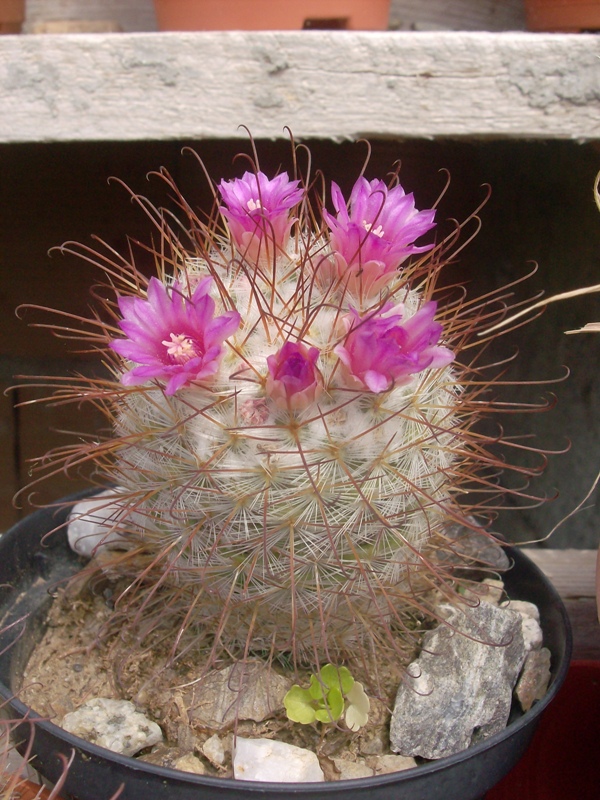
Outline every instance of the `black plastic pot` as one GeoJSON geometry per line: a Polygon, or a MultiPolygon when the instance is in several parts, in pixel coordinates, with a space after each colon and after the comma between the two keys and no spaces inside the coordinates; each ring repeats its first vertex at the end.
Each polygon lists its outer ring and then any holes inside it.
{"type": "MultiPolygon", "coordinates": [[[[464,800],[477,800],[505,776],[525,752],[541,715],[558,691],[567,673],[571,650],[571,633],[565,609],[556,591],[537,567],[518,550],[508,549],[514,565],[504,578],[510,598],[533,601],[540,609],[545,642],[552,652],[552,680],[548,694],[525,715],[516,716],[505,730],[459,754],[406,771],[377,777],[317,784],[264,783],[211,778],[146,764],[88,743],[43,720],[35,724],[34,767],[52,782],[57,780],[64,766],[59,754],[68,758],[74,750],[75,756],[62,794],[82,800],[106,800],[123,784],[120,800],[270,800],[329,800],[464,800]]],[[[64,522],[66,511],[40,510],[25,519],[0,538],[0,681],[0,694],[10,701],[13,713],[21,717],[32,714],[21,702],[11,698],[27,659],[43,633],[44,618],[51,601],[51,590],[58,582],[79,569],[82,563],[69,549],[63,528],[52,534],[42,545],[41,538],[64,522]]],[[[23,736],[29,735],[29,725],[24,725],[23,736]]]]}

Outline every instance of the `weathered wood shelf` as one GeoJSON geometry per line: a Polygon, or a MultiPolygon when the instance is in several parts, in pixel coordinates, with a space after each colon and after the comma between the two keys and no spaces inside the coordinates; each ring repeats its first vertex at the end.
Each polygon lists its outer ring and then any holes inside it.
{"type": "Polygon", "coordinates": [[[597,554],[595,550],[562,549],[564,550],[527,548],[525,552],[542,570],[552,582],[564,601],[570,618],[573,630],[573,660],[600,660],[600,625],[596,608],[595,591],[595,571],[597,554]]]}
{"type": "Polygon", "coordinates": [[[241,125],[249,126],[255,138],[282,138],[288,125],[298,138],[350,139],[362,136],[403,138],[462,137],[593,140],[600,138],[600,39],[594,35],[464,32],[383,32],[313,31],[309,32],[231,32],[44,35],[5,36],[0,39],[0,143],[29,142],[116,141],[196,139],[228,139],[247,136],[241,125]]]}

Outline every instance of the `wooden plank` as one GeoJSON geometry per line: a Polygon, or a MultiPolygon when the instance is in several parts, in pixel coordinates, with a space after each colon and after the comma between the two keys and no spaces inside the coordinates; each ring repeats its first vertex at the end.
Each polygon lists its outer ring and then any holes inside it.
{"type": "Polygon", "coordinates": [[[600,660],[600,626],[595,596],[596,591],[595,584],[596,550],[523,548],[524,552],[537,564],[552,582],[564,600],[573,630],[573,659],[600,660]]]}
{"type": "Polygon", "coordinates": [[[587,549],[565,549],[523,548],[523,552],[540,567],[550,580],[564,599],[595,598],[595,574],[597,554],[595,550],[587,549]]]}
{"type": "Polygon", "coordinates": [[[573,660],[600,660],[600,626],[598,619],[596,601],[585,598],[565,600],[566,607],[571,622],[573,633],[573,660]]]}
{"type": "Polygon", "coordinates": [[[247,137],[240,125],[247,125],[256,138],[284,138],[289,125],[298,138],[354,139],[361,137],[474,137],[597,140],[600,136],[600,94],[598,87],[599,39],[593,35],[451,32],[361,32],[333,31],[244,33],[237,31],[172,34],[77,34],[61,36],[6,36],[0,42],[0,142],[199,139],[247,137]]]}

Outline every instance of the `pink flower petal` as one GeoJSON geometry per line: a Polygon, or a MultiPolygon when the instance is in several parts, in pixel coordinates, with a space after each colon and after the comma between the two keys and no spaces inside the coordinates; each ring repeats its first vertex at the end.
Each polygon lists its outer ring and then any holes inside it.
{"type": "Polygon", "coordinates": [[[118,354],[137,365],[125,371],[121,378],[123,385],[133,385],[153,379],[166,383],[165,392],[170,395],[195,382],[210,380],[217,374],[224,351],[223,341],[235,332],[241,321],[237,311],[228,311],[214,318],[215,304],[209,293],[213,279],[209,276],[198,283],[190,298],[178,283],[169,288],[154,277],[150,279],[146,298],[136,297],[119,297],[119,308],[123,316],[119,324],[126,338],[113,340],[109,346],[118,354]]]}

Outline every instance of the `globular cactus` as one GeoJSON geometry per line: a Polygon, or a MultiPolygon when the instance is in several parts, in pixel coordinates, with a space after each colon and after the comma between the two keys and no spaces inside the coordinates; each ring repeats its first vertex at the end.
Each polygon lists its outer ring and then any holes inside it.
{"type": "Polygon", "coordinates": [[[314,187],[284,173],[269,178],[257,168],[218,186],[218,212],[203,222],[179,194],[184,223],[140,201],[155,219],[161,242],[153,247],[158,273],[148,280],[131,260],[89,255],[105,270],[116,299],[107,299],[92,324],[91,341],[105,350],[114,378],[66,390],[104,405],[114,430],[107,440],[67,456],[72,461],[95,458],[103,477],[117,488],[98,501],[97,516],[111,516],[107,537],[129,550],[116,556],[112,571],[130,575],[130,584],[116,605],[169,628],[174,650],[190,635],[210,642],[214,657],[262,652],[310,663],[347,660],[380,647],[401,650],[403,630],[410,637],[410,614],[425,611],[432,588],[450,592],[444,554],[451,546],[448,526],[459,521],[469,526],[477,492],[495,491],[488,476],[476,476],[498,463],[485,449],[490,440],[473,428],[487,402],[481,396],[489,379],[459,362],[466,335],[502,314],[501,304],[467,304],[461,296],[439,304],[436,283],[446,242],[433,243],[434,210],[419,210],[397,181],[357,179],[347,204],[338,186],[331,185],[332,210],[327,210],[314,187]]]}

